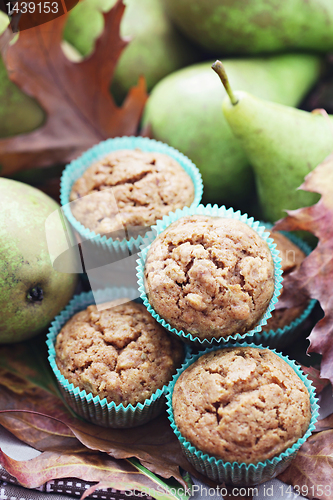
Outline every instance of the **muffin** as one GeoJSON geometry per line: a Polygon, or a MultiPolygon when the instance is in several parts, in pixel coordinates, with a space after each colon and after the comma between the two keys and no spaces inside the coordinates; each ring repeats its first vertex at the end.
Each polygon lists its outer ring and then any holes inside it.
{"type": "Polygon", "coordinates": [[[213,351],[200,357],[180,375],[174,387],[172,399],[173,415],[176,426],[183,437],[199,450],[225,462],[233,462],[249,464],[257,464],[273,458],[294,445],[307,431],[311,418],[311,409],[309,393],[306,387],[293,368],[271,350],[243,346],[213,351]]]}
{"type": "Polygon", "coordinates": [[[194,214],[184,216],[173,222],[152,242],[145,259],[144,276],[144,284],[149,303],[157,314],[173,328],[194,336],[201,340],[225,338],[234,334],[242,334],[251,330],[263,316],[274,294],[275,282],[275,273],[273,257],[266,241],[249,225],[234,218],[194,214]]]}
{"type": "Polygon", "coordinates": [[[55,359],[58,369],[68,383],[93,396],[110,403],[134,406],[147,400],[159,389],[168,383],[182,361],[184,356],[182,344],[178,340],[171,337],[152,317],[143,305],[128,300],[121,304],[116,300],[100,306],[98,311],[96,306],[92,305],[77,313],[64,324],[56,339],[55,351],[56,355],[55,359]]]}
{"type": "MultiPolygon", "coordinates": [[[[295,244],[287,237],[280,232],[270,231],[270,237],[274,240],[277,249],[282,260],[281,262],[281,266],[283,273],[283,277],[299,268],[306,255],[300,247],[295,244]]],[[[296,307],[285,308],[281,309],[276,309],[272,311],[272,316],[268,319],[267,324],[263,326],[262,330],[267,332],[271,330],[283,329],[285,326],[290,324],[299,317],[308,306],[308,300],[302,304],[296,307]]],[[[281,298],[283,295],[283,289],[282,287],[281,298]]]]}
{"type": "Polygon", "coordinates": [[[93,163],[73,184],[69,198],[72,215],[86,228],[101,236],[107,235],[116,240],[130,239],[144,233],[146,229],[171,211],[191,205],[195,197],[195,189],[191,177],[175,159],[164,153],[144,151],[137,149],[124,149],[111,152],[101,159],[93,163]]]}

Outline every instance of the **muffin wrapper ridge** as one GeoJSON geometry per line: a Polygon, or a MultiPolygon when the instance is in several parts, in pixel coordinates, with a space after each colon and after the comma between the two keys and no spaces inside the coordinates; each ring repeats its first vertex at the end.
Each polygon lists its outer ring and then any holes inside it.
{"type": "MultiPolygon", "coordinates": [[[[108,403],[105,397],[102,401],[98,396],[93,397],[92,394],[80,389],[69,383],[59,370],[56,363],[55,342],[58,334],[65,323],[75,314],[90,305],[95,303],[93,292],[85,292],[78,295],[74,296],[70,303],[55,319],[52,323],[47,335],[48,357],[51,367],[55,375],[61,392],[66,402],[70,408],[74,410],[76,414],[93,423],[104,427],[123,428],[132,427],[144,424],[157,416],[165,410],[165,397],[167,390],[166,385],[159,389],[148,399],[143,403],[138,403],[134,406],[130,404],[125,407],[121,404],[117,405],[113,402],[108,403]]],[[[108,301],[120,298],[127,297],[133,300],[137,298],[137,290],[123,287],[117,287],[95,291],[95,296],[99,303],[103,301],[108,301]]],[[[190,354],[190,350],[185,348],[185,362],[190,354]]]]}
{"type": "Polygon", "coordinates": [[[200,357],[205,354],[210,352],[229,347],[252,347],[264,349],[269,348],[252,343],[229,343],[224,346],[209,348],[202,352],[189,358],[177,372],[168,388],[167,401],[167,411],[169,420],[172,428],[179,441],[183,451],[189,461],[195,468],[199,472],[217,482],[241,486],[249,486],[259,484],[269,480],[275,477],[284,471],[295,457],[298,450],[313,432],[315,428],[315,424],[318,418],[318,400],[311,382],[296,363],[292,360],[273,349],[268,349],[272,351],[291,366],[303,382],[309,393],[311,408],[311,418],[309,426],[305,434],[291,447],[277,456],[256,464],[249,464],[234,462],[226,462],[213,456],[204,453],[199,450],[183,437],[179,431],[174,420],[172,405],[172,397],[175,384],[181,373],[200,357]]]}
{"type": "MultiPolygon", "coordinates": [[[[253,337],[253,342],[273,348],[282,348],[286,347],[296,340],[301,332],[301,326],[311,313],[317,301],[315,299],[311,299],[306,307],[299,317],[292,321],[290,324],[286,325],[282,328],[275,330],[256,332],[253,337]]],[[[291,233],[284,231],[279,231],[302,250],[307,255],[309,255],[311,251],[311,247],[303,240],[291,233]]],[[[273,226],[273,224],[265,222],[261,222],[269,231],[273,226]]]]}
{"type": "Polygon", "coordinates": [[[281,259],[275,245],[273,239],[269,237],[269,233],[265,231],[265,227],[251,217],[238,211],[235,212],[232,207],[228,209],[224,206],[220,207],[216,205],[212,206],[210,204],[205,206],[201,204],[197,207],[179,209],[164,217],[153,226],[151,231],[145,236],[137,262],[137,270],[138,286],[141,298],[144,304],[152,315],[160,324],[179,337],[185,342],[190,343],[194,343],[199,347],[205,348],[214,345],[221,345],[227,342],[240,340],[248,337],[252,337],[257,333],[261,331],[263,326],[271,316],[271,312],[274,308],[282,287],[282,278],[281,259]],[[184,216],[195,215],[204,215],[234,219],[243,222],[256,231],[263,240],[267,242],[273,258],[274,264],[274,279],[275,283],[274,292],[269,304],[263,316],[255,328],[243,334],[236,333],[227,337],[214,338],[210,340],[206,339],[202,340],[189,333],[174,328],[162,318],[157,313],[150,304],[146,292],[144,282],[144,270],[146,258],[151,244],[157,236],[161,233],[172,223],[184,216]]]}
{"type": "Polygon", "coordinates": [[[86,171],[88,167],[108,154],[114,151],[125,149],[132,150],[138,148],[145,152],[156,152],[165,154],[171,157],[177,161],[191,178],[194,185],[195,195],[191,208],[199,205],[203,191],[203,184],[200,172],[191,160],[174,148],[162,142],[143,137],[124,136],[105,140],[89,149],[80,156],[67,165],[61,177],[60,198],[64,213],[67,219],[84,240],[92,240],[95,244],[109,248],[123,248],[127,246],[132,251],[139,248],[143,241],[142,235],[128,240],[117,241],[98,234],[85,227],[72,215],[69,198],[73,184],[86,171]]]}

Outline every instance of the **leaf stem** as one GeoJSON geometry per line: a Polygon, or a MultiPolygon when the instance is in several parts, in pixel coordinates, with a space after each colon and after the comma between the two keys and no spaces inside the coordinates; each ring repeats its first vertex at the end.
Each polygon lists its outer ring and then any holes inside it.
{"type": "Polygon", "coordinates": [[[221,61],[217,60],[211,66],[213,70],[217,73],[220,78],[225,89],[229,97],[232,104],[235,105],[239,102],[232,90],[226,71],[221,61]]]}

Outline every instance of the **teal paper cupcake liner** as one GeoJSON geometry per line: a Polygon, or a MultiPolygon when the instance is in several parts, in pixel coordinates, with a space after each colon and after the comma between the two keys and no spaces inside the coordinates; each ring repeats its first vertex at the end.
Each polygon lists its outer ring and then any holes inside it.
{"type": "Polygon", "coordinates": [[[79,157],[66,166],[61,178],[60,199],[64,214],[73,227],[80,235],[83,240],[91,240],[98,245],[102,245],[107,248],[114,247],[125,247],[126,245],[133,251],[138,250],[143,241],[142,235],[128,240],[117,241],[98,234],[85,227],[72,215],[69,198],[72,187],[74,183],[87,169],[91,165],[111,152],[123,149],[134,149],[138,148],[146,152],[156,152],[165,154],[176,160],[184,169],[191,178],[194,185],[195,193],[195,197],[191,207],[195,207],[200,203],[203,191],[203,185],[201,175],[198,169],[191,160],[174,148],[166,144],[156,140],[143,137],[125,136],[106,140],[94,146],[88,150],[79,157]]]}
{"type": "MultiPolygon", "coordinates": [[[[116,287],[107,289],[99,290],[94,293],[90,292],[85,292],[73,297],[73,298],[66,308],[58,315],[52,323],[47,335],[48,357],[51,367],[55,375],[61,392],[66,402],[70,408],[74,410],[76,414],[93,423],[104,427],[123,428],[132,427],[144,424],[161,414],[165,409],[165,397],[167,390],[167,384],[162,389],[157,390],[152,396],[143,403],[138,403],[134,406],[130,404],[126,406],[122,404],[117,405],[113,402],[107,402],[106,398],[102,399],[76,387],[67,381],[58,368],[56,362],[55,344],[56,338],[61,329],[68,320],[75,314],[92,304],[100,303],[126,297],[134,301],[137,297],[137,290],[133,288],[116,287]]],[[[185,349],[185,361],[190,356],[190,351],[185,349]]]]}
{"type": "Polygon", "coordinates": [[[240,486],[249,486],[259,484],[269,480],[277,476],[287,468],[295,457],[299,449],[314,431],[319,409],[318,402],[313,385],[303,373],[300,367],[292,360],[273,349],[269,349],[272,351],[291,366],[306,386],[309,394],[311,407],[311,418],[309,426],[304,436],[297,441],[294,445],[275,457],[256,464],[250,464],[234,462],[227,462],[205,453],[199,450],[183,437],[178,429],[174,419],[172,405],[172,399],[174,387],[181,373],[202,356],[210,352],[229,347],[244,347],[248,346],[263,349],[267,349],[266,347],[252,343],[229,343],[221,347],[217,347],[209,348],[199,354],[191,356],[176,373],[168,387],[167,400],[167,414],[172,428],[179,441],[184,454],[197,471],[220,484],[223,483],[240,486]]]}
{"type": "MultiPolygon", "coordinates": [[[[263,331],[255,333],[252,341],[272,348],[285,348],[292,342],[297,339],[302,330],[302,324],[310,315],[317,301],[315,299],[311,299],[306,307],[300,316],[284,327],[276,330],[263,331]]],[[[303,240],[293,234],[286,231],[278,231],[288,238],[293,243],[297,246],[307,255],[309,255],[311,251],[311,247],[303,240]]],[[[268,230],[272,229],[273,224],[265,222],[261,222],[268,230]]]]}
{"type": "Polygon", "coordinates": [[[238,211],[235,212],[232,207],[228,209],[224,206],[221,207],[209,205],[200,205],[196,207],[186,207],[170,213],[161,220],[157,221],[156,225],[152,226],[152,230],[145,237],[137,263],[137,269],[138,287],[142,301],[154,318],[164,327],[174,334],[181,338],[184,342],[193,343],[199,347],[205,348],[211,345],[220,345],[232,341],[239,341],[248,337],[252,337],[262,330],[262,326],[266,324],[277,301],[282,285],[282,278],[281,259],[272,238],[269,237],[269,233],[265,232],[265,227],[251,217],[238,211]],[[267,309],[255,328],[243,334],[236,333],[227,337],[214,338],[210,340],[206,339],[202,340],[182,330],[178,330],[165,321],[153,308],[150,304],[146,292],[144,282],[144,271],[146,258],[151,244],[157,236],[161,233],[172,223],[184,216],[197,214],[234,219],[245,223],[259,234],[262,239],[267,242],[273,258],[274,264],[274,277],[275,283],[274,292],[267,309]]]}

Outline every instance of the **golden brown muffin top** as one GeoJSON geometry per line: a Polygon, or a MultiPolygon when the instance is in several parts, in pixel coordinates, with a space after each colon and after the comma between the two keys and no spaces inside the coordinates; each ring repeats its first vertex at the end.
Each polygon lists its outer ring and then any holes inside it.
{"type": "Polygon", "coordinates": [[[103,235],[119,231],[118,235],[109,234],[114,240],[137,235],[138,227],[145,227],[153,224],[171,211],[191,205],[194,199],[194,186],[190,177],[176,160],[165,154],[153,152],[144,152],[136,148],[135,150],[120,150],[111,153],[89,167],[81,177],[74,183],[70,196],[71,210],[75,218],[88,228],[98,234],[103,235]]]}
{"type": "Polygon", "coordinates": [[[250,347],[236,347],[223,349],[203,355],[181,374],[175,385],[172,401],[175,421],[180,432],[189,442],[202,451],[225,461],[253,464],[275,457],[291,446],[304,435],[309,425],[311,417],[310,399],[306,387],[292,368],[272,351],[250,347]]]}
{"type": "Polygon", "coordinates": [[[169,335],[163,327],[156,322],[143,305],[130,301],[113,307],[111,301],[108,308],[99,312],[95,305],[90,305],[87,309],[76,314],[64,325],[56,339],[56,362],[60,371],[67,380],[75,386],[102,399],[107,398],[108,402],[123,403],[124,405],[142,403],[155,392],[169,382],[183,358],[183,348],[181,342],[169,335]]]}
{"type": "Polygon", "coordinates": [[[145,287],[150,303],[157,313],[174,327],[203,339],[217,338],[249,331],[257,324],[267,308],[274,291],[274,265],[272,255],[266,242],[251,228],[246,223],[233,219],[200,215],[184,216],[174,222],[154,240],[148,253],[145,265],[145,287]]]}

